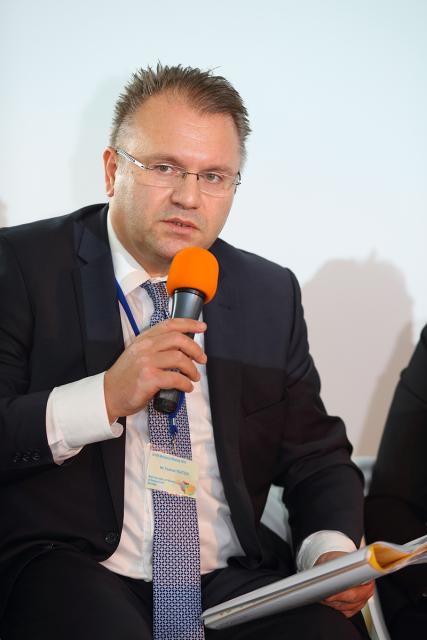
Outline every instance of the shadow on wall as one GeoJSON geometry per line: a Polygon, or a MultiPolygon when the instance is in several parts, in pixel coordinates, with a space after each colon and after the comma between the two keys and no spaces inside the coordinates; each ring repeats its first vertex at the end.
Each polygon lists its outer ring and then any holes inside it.
{"type": "Polygon", "coordinates": [[[6,205],[1,199],[0,202],[0,228],[8,226],[7,225],[7,217],[6,213],[7,209],[6,205]]]}
{"type": "Polygon", "coordinates": [[[329,412],[343,417],[346,423],[349,437],[353,444],[357,455],[375,455],[391,400],[401,369],[406,365],[413,350],[412,325],[412,301],[407,292],[403,275],[393,264],[379,260],[373,255],[364,261],[336,260],[326,263],[303,288],[303,302],[308,326],[311,351],[322,378],[322,396],[329,412]]]}
{"type": "Polygon", "coordinates": [[[376,387],[371,398],[368,408],[360,440],[360,448],[366,451],[377,451],[379,441],[375,432],[377,425],[384,425],[398,379],[403,368],[407,366],[415,346],[413,342],[412,329],[411,324],[407,323],[402,329],[395,342],[389,361],[382,374],[378,377],[376,387]]]}
{"type": "Polygon", "coordinates": [[[70,163],[70,191],[74,202],[81,206],[107,201],[104,186],[102,152],[108,144],[115,102],[124,84],[124,78],[111,78],[100,85],[82,113],[80,127],[75,150],[70,163]]]}

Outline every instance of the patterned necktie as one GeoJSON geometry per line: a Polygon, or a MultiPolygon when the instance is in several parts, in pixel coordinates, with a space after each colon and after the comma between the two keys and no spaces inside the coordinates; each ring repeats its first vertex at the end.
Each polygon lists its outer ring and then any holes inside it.
{"type": "MultiPolygon", "coordinates": [[[[153,634],[154,640],[204,640],[204,631],[201,619],[200,544],[198,527],[196,499],[184,496],[175,496],[162,491],[153,490],[154,525],[153,548],[153,634]]],[[[167,415],[157,412],[153,407],[152,400],[148,406],[148,423],[152,448],[187,459],[192,458],[189,426],[185,398],[175,419],[178,428],[174,450],[172,444],[167,415]]],[[[147,282],[141,286],[149,293],[154,305],[154,311],[150,323],[150,327],[168,317],[168,296],[164,282],[153,283],[147,282]]]]}

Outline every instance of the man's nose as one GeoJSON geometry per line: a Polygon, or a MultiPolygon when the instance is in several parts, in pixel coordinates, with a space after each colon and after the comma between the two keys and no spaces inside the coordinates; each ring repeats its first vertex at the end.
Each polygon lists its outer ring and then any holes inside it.
{"type": "Polygon", "coordinates": [[[174,188],[172,194],[172,201],[176,204],[186,209],[199,208],[201,196],[199,180],[197,174],[188,174],[184,174],[174,188]]]}

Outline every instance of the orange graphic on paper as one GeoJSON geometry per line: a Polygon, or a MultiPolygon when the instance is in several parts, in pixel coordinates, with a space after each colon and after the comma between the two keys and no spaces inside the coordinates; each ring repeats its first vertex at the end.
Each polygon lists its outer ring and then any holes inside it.
{"type": "Polygon", "coordinates": [[[185,495],[189,495],[190,496],[194,494],[196,489],[196,487],[188,482],[183,480],[179,482],[179,484],[180,488],[185,495]]]}

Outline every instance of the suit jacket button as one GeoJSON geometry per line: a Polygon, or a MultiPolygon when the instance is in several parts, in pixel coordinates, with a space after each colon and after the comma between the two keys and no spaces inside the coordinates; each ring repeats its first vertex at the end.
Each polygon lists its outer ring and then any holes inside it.
{"type": "Polygon", "coordinates": [[[15,452],[14,457],[12,459],[14,463],[20,462],[21,460],[21,453],[19,452],[15,452]]]}
{"type": "Polygon", "coordinates": [[[25,462],[29,462],[30,458],[28,454],[26,452],[22,457],[22,461],[25,462]]]}
{"type": "Polygon", "coordinates": [[[105,539],[105,542],[112,545],[116,544],[119,538],[119,535],[115,532],[108,532],[105,536],[104,541],[105,539]]]}
{"type": "Polygon", "coordinates": [[[33,452],[31,457],[33,461],[37,461],[40,460],[40,452],[36,450],[36,451],[33,452]]]}

